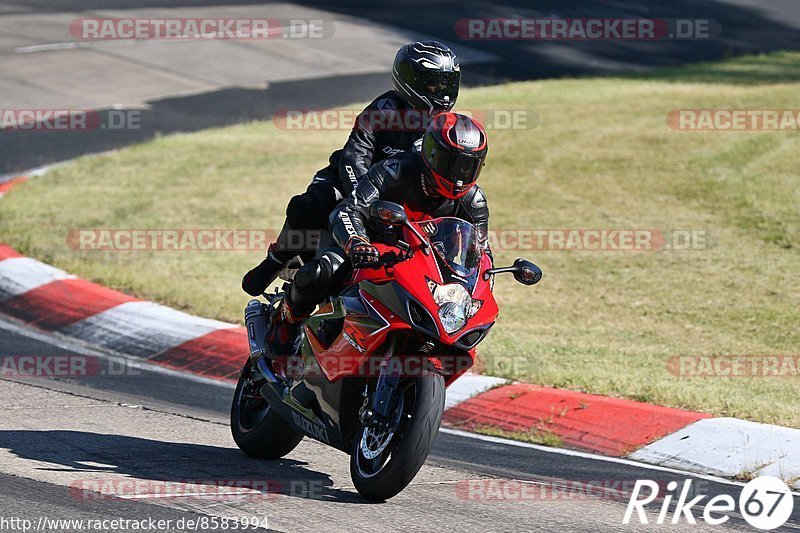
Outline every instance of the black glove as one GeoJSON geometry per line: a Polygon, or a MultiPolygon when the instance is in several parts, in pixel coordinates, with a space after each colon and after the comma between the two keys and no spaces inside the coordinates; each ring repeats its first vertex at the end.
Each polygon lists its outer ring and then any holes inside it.
{"type": "Polygon", "coordinates": [[[284,266],[269,256],[258,265],[246,273],[242,280],[242,287],[245,292],[252,296],[260,296],[276,278],[284,266]]]}
{"type": "Polygon", "coordinates": [[[358,237],[353,237],[348,242],[345,249],[354,267],[358,267],[363,264],[378,262],[380,257],[379,251],[367,241],[358,237]]]}

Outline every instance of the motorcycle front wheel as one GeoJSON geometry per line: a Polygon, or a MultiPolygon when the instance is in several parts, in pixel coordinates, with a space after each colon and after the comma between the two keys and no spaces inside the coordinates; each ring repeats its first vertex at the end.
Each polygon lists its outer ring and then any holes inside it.
{"type": "Polygon", "coordinates": [[[437,435],[443,414],[445,399],[445,389],[443,377],[433,372],[424,375],[400,381],[393,413],[388,426],[384,428],[362,427],[353,440],[350,463],[351,478],[357,491],[368,500],[382,501],[397,495],[413,480],[427,458],[437,435]]]}

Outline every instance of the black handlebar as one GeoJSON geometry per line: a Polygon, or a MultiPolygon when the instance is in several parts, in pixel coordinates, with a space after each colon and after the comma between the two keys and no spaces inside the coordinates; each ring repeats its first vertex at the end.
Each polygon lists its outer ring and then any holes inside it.
{"type": "Polygon", "coordinates": [[[357,263],[353,265],[353,269],[379,269],[379,268],[392,266],[409,258],[410,256],[403,254],[398,254],[393,251],[389,251],[382,254],[377,261],[357,263]]]}

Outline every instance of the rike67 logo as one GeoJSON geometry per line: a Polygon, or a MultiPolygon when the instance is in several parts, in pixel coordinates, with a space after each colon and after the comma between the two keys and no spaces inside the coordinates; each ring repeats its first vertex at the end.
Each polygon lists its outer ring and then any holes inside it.
{"type": "MultiPolygon", "coordinates": [[[[719,525],[729,521],[731,512],[737,510],[749,525],[761,530],[772,530],[784,525],[792,514],[794,502],[791,490],[781,479],[764,476],[752,480],[743,487],[737,502],[732,496],[725,494],[717,495],[707,500],[705,495],[694,495],[691,486],[693,480],[687,479],[678,493],[678,482],[672,481],[667,484],[667,491],[655,520],[655,524],[662,525],[666,523],[679,524],[683,518],[689,524],[697,524],[697,517],[710,525],[719,525]],[[674,508],[670,509],[672,501],[676,500],[674,508]]],[[[648,524],[648,515],[644,507],[659,498],[659,484],[651,480],[637,480],[631,495],[622,523],[628,525],[635,514],[641,524],[648,524]]]]}

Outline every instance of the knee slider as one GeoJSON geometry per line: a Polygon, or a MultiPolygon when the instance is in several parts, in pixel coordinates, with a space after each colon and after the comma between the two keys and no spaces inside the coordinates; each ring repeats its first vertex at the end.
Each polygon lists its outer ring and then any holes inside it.
{"type": "Polygon", "coordinates": [[[333,252],[326,252],[319,257],[306,264],[297,271],[294,280],[294,285],[298,293],[305,298],[320,300],[327,296],[330,289],[342,281],[346,273],[343,267],[345,262],[344,258],[333,252]]]}
{"type": "Polygon", "coordinates": [[[313,290],[322,284],[323,270],[318,260],[315,259],[302,266],[296,273],[293,282],[297,288],[304,291],[313,290]]]}

